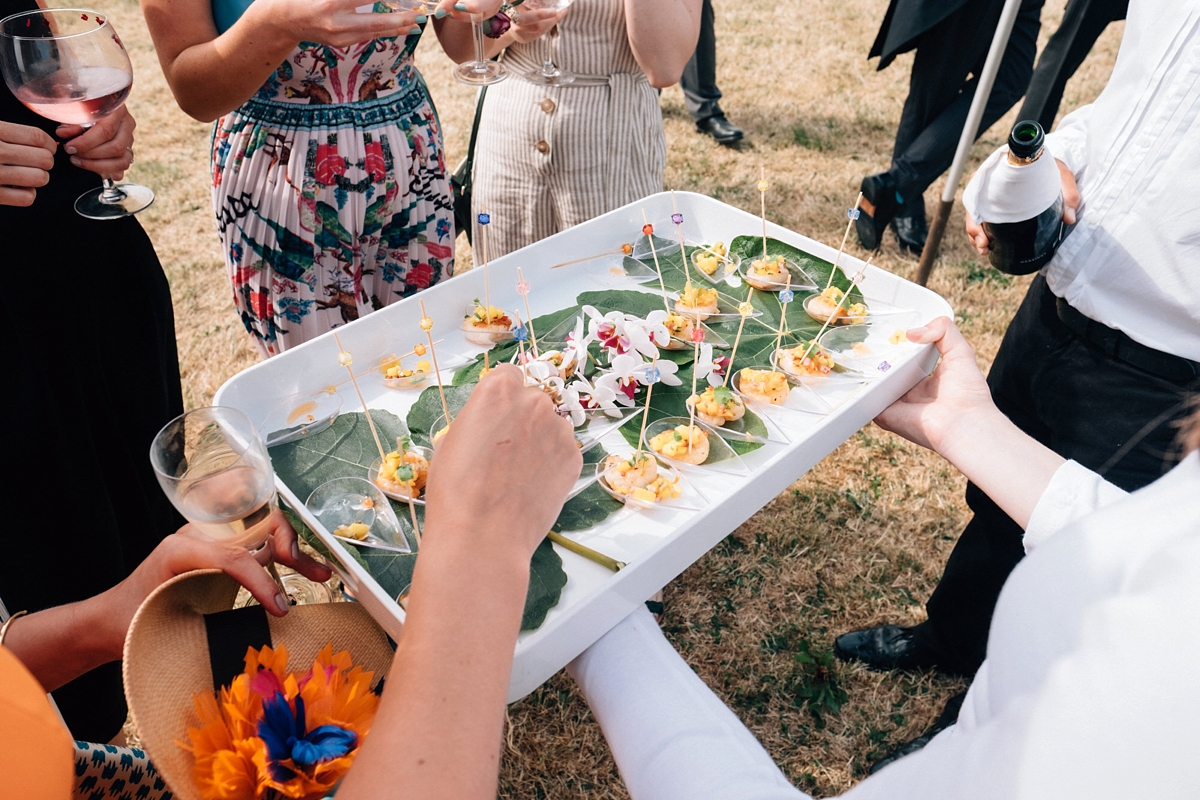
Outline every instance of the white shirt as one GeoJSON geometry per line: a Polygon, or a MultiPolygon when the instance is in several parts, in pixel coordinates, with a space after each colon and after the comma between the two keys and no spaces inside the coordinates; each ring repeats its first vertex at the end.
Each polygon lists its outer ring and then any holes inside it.
{"type": "Polygon", "coordinates": [[[1088,317],[1123,332],[1143,345],[1200,362],[1200,0],[1132,0],[1116,64],[1108,84],[1095,102],[1066,116],[1047,140],[1047,149],[1074,172],[1082,198],[1078,224],[1043,271],[1050,289],[1088,317]]]}
{"type": "MultiPolygon", "coordinates": [[[[1200,453],[1192,453],[1163,478],[1129,496],[1071,461],[1060,468],[1036,508],[1030,530],[1041,543],[1014,570],[1000,593],[990,631],[988,655],[965,699],[958,721],[918,752],[889,765],[845,794],[854,800],[1094,800],[1140,798],[1179,800],[1200,796],[1200,542],[1200,453]],[[1050,529],[1068,518],[1076,521],[1058,532],[1050,529]]],[[[792,786],[743,724],[679,657],[645,609],[638,610],[568,666],[602,727],[633,800],[801,800],[806,796],[792,786]]],[[[810,768],[785,751],[773,755],[799,769],[810,768]]],[[[841,712],[852,723],[854,711],[841,712]]]]}

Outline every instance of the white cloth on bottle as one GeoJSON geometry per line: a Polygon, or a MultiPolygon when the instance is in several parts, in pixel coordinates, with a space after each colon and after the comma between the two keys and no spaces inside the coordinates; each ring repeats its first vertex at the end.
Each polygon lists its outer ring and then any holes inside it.
{"type": "Polygon", "coordinates": [[[1008,146],[994,152],[983,162],[970,181],[963,195],[964,208],[979,223],[1013,223],[1032,219],[1047,209],[1061,196],[1062,188],[1060,175],[1052,155],[1047,148],[1037,160],[1029,164],[1014,165],[1007,160],[1008,146]]]}
{"type": "Polygon", "coordinates": [[[1110,81],[1095,102],[1066,116],[1047,138],[1047,148],[1074,172],[1082,199],[1078,224],[1043,271],[1050,290],[1091,319],[1122,331],[1143,345],[1200,362],[1200,174],[1200,0],[1132,0],[1119,53],[1110,81]]]}
{"type": "MultiPolygon", "coordinates": [[[[993,618],[986,659],[965,700],[958,721],[919,752],[895,762],[853,788],[845,797],[938,800],[1102,798],[1191,798],[1200,784],[1200,730],[1200,678],[1195,667],[1200,657],[1200,533],[1200,454],[1193,453],[1162,479],[1131,495],[1102,486],[1102,479],[1069,462],[1060,469],[1035,511],[1078,519],[1067,530],[1043,537],[1040,546],[1018,565],[1003,588],[993,618]]],[[[755,738],[682,660],[644,609],[639,609],[568,666],[602,727],[633,800],[795,800],[806,796],[790,785],[755,738]]]]}

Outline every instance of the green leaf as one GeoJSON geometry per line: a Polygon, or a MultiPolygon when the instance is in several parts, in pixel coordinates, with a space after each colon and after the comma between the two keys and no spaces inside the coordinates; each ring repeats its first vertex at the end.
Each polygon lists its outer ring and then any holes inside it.
{"type": "MultiPolygon", "coordinates": [[[[410,409],[407,418],[408,428],[416,444],[432,448],[432,436],[435,432],[432,428],[439,418],[444,416],[441,393],[437,384],[424,389],[418,399],[410,409]]],[[[465,385],[443,386],[446,402],[452,417],[462,409],[474,388],[474,383],[465,385]]]]}
{"type": "MultiPolygon", "coordinates": [[[[270,453],[277,474],[299,498],[306,499],[320,483],[339,477],[366,477],[369,465],[378,458],[378,452],[365,417],[360,411],[341,415],[329,429],[313,436],[271,448],[270,453]]],[[[534,554],[531,564],[531,577],[523,615],[522,630],[536,629],[544,620],[546,614],[558,601],[567,579],[560,560],[549,541],[543,541],[534,554]]],[[[395,599],[411,582],[417,554],[404,554],[348,545],[347,549],[380,585],[384,592],[395,599]]],[[[373,409],[371,415],[385,447],[394,446],[396,438],[407,433],[401,420],[387,412],[373,409]]],[[[332,558],[328,550],[295,513],[285,508],[284,513],[300,535],[322,554],[332,558]]],[[[472,387],[446,387],[449,401],[451,388],[455,390],[452,412],[462,407],[472,387]]],[[[409,506],[391,500],[393,509],[406,530],[411,530],[409,506]]],[[[429,417],[424,431],[442,411],[436,387],[430,387],[422,398],[431,391],[437,414],[429,417]]],[[[581,515],[576,523],[589,528],[595,522],[585,522],[581,515]]],[[[418,517],[423,520],[424,508],[417,506],[418,517]]]]}

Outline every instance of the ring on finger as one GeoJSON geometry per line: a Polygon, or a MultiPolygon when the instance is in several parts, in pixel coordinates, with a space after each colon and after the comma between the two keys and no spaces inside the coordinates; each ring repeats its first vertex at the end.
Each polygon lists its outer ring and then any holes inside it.
{"type": "Polygon", "coordinates": [[[507,13],[512,24],[515,25],[519,25],[519,10],[515,8],[507,13]]]}

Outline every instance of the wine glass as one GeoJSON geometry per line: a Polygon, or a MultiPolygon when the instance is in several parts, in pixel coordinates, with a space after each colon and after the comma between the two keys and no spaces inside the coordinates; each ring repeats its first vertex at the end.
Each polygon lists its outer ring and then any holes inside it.
{"type": "Polygon", "coordinates": [[[151,445],[150,457],[157,479],[171,502],[185,518],[211,539],[245,547],[264,563],[272,556],[268,540],[271,528],[271,517],[276,505],[273,469],[265,447],[249,419],[242,412],[229,407],[213,406],[195,409],[172,420],[156,436],[151,445]]]}
{"type": "Polygon", "coordinates": [[[485,38],[482,26],[484,19],[483,14],[471,14],[474,45],[474,60],[462,64],[455,69],[454,75],[457,80],[468,85],[482,86],[494,84],[506,79],[508,75],[507,69],[499,62],[486,60],[485,38]]]}
{"type": "MultiPolygon", "coordinates": [[[[539,68],[526,73],[526,78],[531,82],[543,85],[566,85],[574,82],[576,76],[571,73],[560,69],[554,62],[554,45],[559,35],[559,29],[556,25],[552,31],[543,37],[543,65],[539,68]]],[[[532,9],[544,9],[560,12],[568,8],[573,0],[525,0],[521,7],[532,9]]]]}
{"type": "MultiPolygon", "coordinates": [[[[8,16],[0,21],[0,69],[7,85],[20,102],[39,115],[61,123],[80,125],[87,128],[118,109],[128,96],[132,85],[132,67],[122,42],[106,16],[89,9],[41,9],[8,16]]],[[[135,214],[152,204],[155,194],[149,187],[128,183],[118,187],[112,179],[104,177],[103,187],[88,192],[78,198],[74,207],[80,215],[93,219],[115,219],[135,214]]]]}

